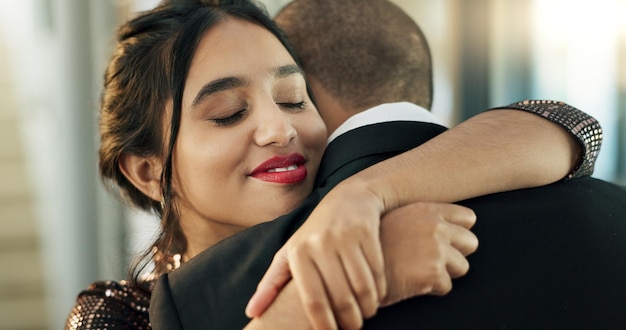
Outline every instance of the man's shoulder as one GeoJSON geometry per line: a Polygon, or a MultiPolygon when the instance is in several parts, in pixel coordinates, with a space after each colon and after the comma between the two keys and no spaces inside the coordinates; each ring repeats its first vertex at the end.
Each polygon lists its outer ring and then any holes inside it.
{"type": "Polygon", "coordinates": [[[175,328],[180,324],[191,324],[195,327],[224,328],[242,328],[247,320],[243,312],[246,304],[271,261],[274,255],[310,213],[321,197],[316,190],[301,206],[289,213],[274,220],[253,226],[219,242],[196,256],[177,269],[159,278],[154,289],[151,309],[152,313],[160,316],[152,322],[163,328],[175,328]],[[169,327],[162,327],[165,323],[169,327]]]}
{"type": "Polygon", "coordinates": [[[545,215],[551,212],[556,212],[573,215],[577,217],[585,217],[592,213],[602,214],[607,213],[626,215],[626,187],[599,179],[587,176],[533,188],[522,189],[483,196],[460,202],[460,204],[479,210],[496,209],[505,211],[518,210],[524,214],[532,214],[545,215]]]}
{"type": "Polygon", "coordinates": [[[560,181],[549,185],[530,189],[531,192],[553,194],[558,194],[564,199],[571,199],[584,198],[589,201],[598,200],[626,200],[626,187],[622,185],[589,176],[585,176],[564,181],[560,181]]]}

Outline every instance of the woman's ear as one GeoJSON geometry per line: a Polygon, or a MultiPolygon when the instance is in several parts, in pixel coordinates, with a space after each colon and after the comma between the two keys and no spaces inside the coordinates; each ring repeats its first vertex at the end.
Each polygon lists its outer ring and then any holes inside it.
{"type": "Polygon", "coordinates": [[[139,190],[147,196],[156,201],[162,202],[161,183],[162,163],[160,159],[156,157],[144,157],[128,153],[124,153],[120,156],[119,163],[119,167],[124,176],[139,190]]]}

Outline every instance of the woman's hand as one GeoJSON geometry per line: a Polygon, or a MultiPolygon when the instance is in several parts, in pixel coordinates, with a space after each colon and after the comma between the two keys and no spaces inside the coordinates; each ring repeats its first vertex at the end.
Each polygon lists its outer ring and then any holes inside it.
{"type": "Polygon", "coordinates": [[[388,224],[383,221],[384,232],[379,233],[380,219],[384,211],[383,201],[368,189],[353,182],[349,184],[340,184],[326,196],[302,226],[279,251],[259,285],[246,310],[249,317],[259,317],[293,276],[307,316],[314,328],[360,328],[364,319],[374,315],[381,302],[386,305],[410,297],[423,294],[445,294],[451,289],[451,279],[467,273],[468,265],[465,256],[477,249],[477,238],[468,230],[475,222],[475,215],[470,209],[450,204],[426,203],[410,204],[387,214],[388,224]],[[392,289],[387,295],[387,285],[392,289]],[[381,237],[385,244],[381,247],[381,237]],[[383,247],[386,255],[383,260],[383,247]]]}
{"type": "Polygon", "coordinates": [[[469,229],[475,224],[476,216],[472,210],[458,205],[437,203],[414,203],[390,212],[383,218],[381,230],[381,240],[384,254],[388,293],[381,303],[381,306],[386,306],[411,297],[422,295],[446,295],[452,288],[452,279],[465,275],[469,269],[469,263],[465,257],[476,251],[478,244],[477,238],[469,229]]]}
{"type": "Polygon", "coordinates": [[[302,226],[287,242],[275,256],[273,261],[260,283],[246,310],[249,317],[256,317],[261,315],[292,276],[297,288],[307,316],[314,328],[319,329],[337,328],[348,329],[361,328],[363,319],[373,316],[386,293],[386,285],[383,256],[379,237],[380,219],[384,210],[382,202],[370,191],[357,185],[344,185],[340,184],[325,197],[302,226]]]}
{"type": "MultiPolygon", "coordinates": [[[[474,234],[469,231],[476,219],[475,214],[469,209],[458,205],[434,203],[414,203],[393,211],[383,218],[380,235],[384,257],[388,292],[386,296],[377,295],[382,300],[381,305],[389,305],[411,297],[427,294],[441,295],[450,291],[452,278],[456,278],[465,274],[469,266],[465,257],[476,250],[478,242],[474,234]]],[[[346,328],[358,328],[362,326],[362,320],[339,321],[342,311],[338,310],[331,311],[328,304],[322,309],[321,305],[311,311],[305,311],[309,306],[302,308],[294,300],[298,297],[291,296],[290,300],[281,299],[269,309],[273,312],[254,319],[251,325],[273,325],[298,324],[298,327],[310,324],[315,328],[324,327],[337,328],[337,323],[346,328]],[[312,318],[313,314],[327,319],[322,321],[312,318]],[[288,320],[296,323],[284,323],[288,320]]],[[[274,298],[283,287],[271,281],[273,275],[268,271],[255,296],[258,300],[263,290],[269,288],[274,298]]],[[[322,283],[322,289],[308,293],[315,299],[329,299],[325,295],[333,290],[322,283]]],[[[284,249],[279,255],[281,262],[274,261],[270,269],[289,268],[284,249]]],[[[300,298],[301,303],[307,300],[302,297],[303,291],[295,292],[300,298]]],[[[286,298],[286,291],[282,291],[279,298],[286,298]]],[[[345,279],[344,275],[340,273],[335,277],[345,279]]],[[[294,277],[298,276],[294,269],[294,277]]]]}

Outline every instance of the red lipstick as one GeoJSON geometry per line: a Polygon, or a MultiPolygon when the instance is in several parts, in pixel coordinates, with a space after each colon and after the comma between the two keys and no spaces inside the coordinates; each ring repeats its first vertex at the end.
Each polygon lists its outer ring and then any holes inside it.
{"type": "Polygon", "coordinates": [[[305,159],[300,153],[293,153],[286,156],[275,156],[265,161],[255,168],[250,174],[250,176],[263,181],[284,184],[289,184],[298,183],[305,180],[307,175],[307,171],[304,165],[305,159]]]}

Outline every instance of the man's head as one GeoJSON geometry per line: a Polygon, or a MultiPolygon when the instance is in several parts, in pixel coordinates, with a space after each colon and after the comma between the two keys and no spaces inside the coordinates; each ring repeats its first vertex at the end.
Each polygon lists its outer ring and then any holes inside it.
{"type": "MultiPolygon", "coordinates": [[[[282,9],[274,19],[287,35],[288,39],[295,49],[311,82],[311,86],[318,100],[321,113],[326,122],[328,118],[326,103],[331,103],[340,107],[350,115],[382,103],[408,101],[429,109],[432,101],[432,65],[428,45],[422,32],[412,19],[393,3],[385,0],[295,0],[282,9]]],[[[330,123],[329,132],[334,129],[330,123]]]]}

